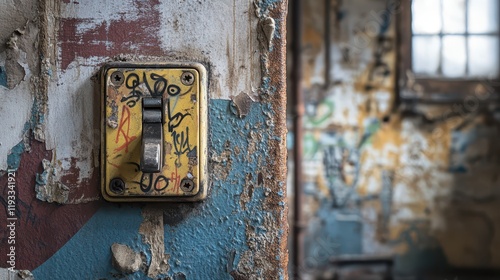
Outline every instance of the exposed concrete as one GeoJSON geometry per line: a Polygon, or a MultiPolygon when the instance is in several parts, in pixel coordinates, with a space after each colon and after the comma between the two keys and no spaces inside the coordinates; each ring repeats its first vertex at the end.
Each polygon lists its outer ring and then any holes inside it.
{"type": "Polygon", "coordinates": [[[37,15],[38,7],[38,1],[34,0],[22,0],[16,1],[10,0],[2,2],[2,9],[0,9],[0,25],[3,28],[0,28],[0,53],[4,52],[6,49],[5,43],[7,42],[13,31],[25,25],[26,22],[34,20],[37,15]]]}
{"type": "Polygon", "coordinates": [[[33,274],[28,270],[19,270],[4,268],[0,268],[0,279],[15,280],[34,280],[33,274]]]}
{"type": "Polygon", "coordinates": [[[64,204],[68,201],[68,197],[70,189],[66,186],[57,180],[57,171],[51,163],[51,162],[45,159],[42,162],[44,172],[36,175],[36,198],[42,201],[45,201],[50,203],[55,202],[60,204],[64,204]]]}
{"type": "Polygon", "coordinates": [[[256,182],[254,182],[253,177],[251,173],[248,173],[246,177],[245,184],[245,186],[240,196],[240,205],[243,210],[246,210],[246,205],[250,200],[251,202],[256,182]]]}
{"type": "MultiPolygon", "coordinates": [[[[39,72],[39,62],[37,38],[39,34],[36,18],[37,1],[18,1],[6,3],[2,8],[0,39],[0,64],[6,83],[0,86],[0,116],[4,128],[11,132],[0,137],[0,170],[6,170],[8,166],[7,155],[17,153],[15,146],[24,141],[25,150],[29,150],[29,145],[27,140],[31,123],[31,113],[33,109],[33,97],[38,87],[36,76],[39,72]]],[[[9,168],[17,168],[16,165],[9,168]]]]}
{"type": "Polygon", "coordinates": [[[154,278],[161,274],[165,274],[168,272],[170,267],[168,262],[170,255],[165,253],[164,231],[163,220],[163,211],[160,209],[153,206],[147,206],[143,209],[142,213],[144,220],[139,229],[139,233],[143,236],[144,243],[149,245],[151,260],[147,271],[147,275],[152,278],[154,278]]]}
{"type": "Polygon", "coordinates": [[[17,42],[20,36],[24,35],[26,29],[16,29],[6,44],[7,46],[5,68],[7,79],[7,88],[12,89],[25,79],[26,72],[24,68],[20,63],[21,56],[23,56],[22,60],[25,61],[26,52],[21,53],[17,44],[17,42]]]}
{"type": "Polygon", "coordinates": [[[128,274],[135,272],[139,270],[142,264],[142,259],[140,254],[136,252],[126,245],[115,243],[111,246],[112,256],[112,263],[115,268],[116,269],[121,272],[128,274]]]}
{"type": "Polygon", "coordinates": [[[225,180],[228,178],[230,171],[232,167],[232,159],[231,155],[232,155],[231,143],[229,142],[224,143],[225,149],[219,156],[214,151],[209,159],[212,166],[212,180],[225,180]]]}

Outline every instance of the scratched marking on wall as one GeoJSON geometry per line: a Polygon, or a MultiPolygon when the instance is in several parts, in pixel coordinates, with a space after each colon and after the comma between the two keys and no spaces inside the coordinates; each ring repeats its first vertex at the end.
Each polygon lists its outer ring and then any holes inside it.
{"type": "MultiPolygon", "coordinates": [[[[113,80],[113,75],[108,76],[106,102],[106,117],[108,125],[113,118],[117,120],[118,126],[106,125],[106,160],[108,164],[106,170],[106,187],[113,178],[121,178],[125,183],[124,195],[139,196],[150,195],[167,196],[189,196],[197,193],[199,185],[198,150],[200,140],[198,131],[199,121],[199,84],[185,85],[181,82],[182,69],[140,69],[132,70],[126,69],[122,71],[124,80],[120,84],[113,80]],[[161,97],[163,101],[163,107],[164,122],[163,126],[164,146],[164,166],[160,173],[145,173],[140,170],[141,139],[142,133],[142,111],[141,100],[145,97],[161,97]],[[196,182],[192,188],[183,188],[183,179],[196,182]]],[[[197,71],[190,71],[194,74],[195,80],[199,80],[197,71]]],[[[108,73],[113,73],[117,69],[111,69],[108,73]]]]}

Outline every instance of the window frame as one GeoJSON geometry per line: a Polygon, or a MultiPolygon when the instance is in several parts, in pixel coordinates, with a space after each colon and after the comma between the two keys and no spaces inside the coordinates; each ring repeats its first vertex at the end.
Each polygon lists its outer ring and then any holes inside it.
{"type": "MultiPolygon", "coordinates": [[[[400,0],[400,12],[396,15],[398,46],[398,77],[400,93],[404,93],[401,98],[407,97],[412,98],[416,93],[407,87],[411,83],[418,84],[420,87],[425,98],[426,97],[444,99],[451,101],[460,100],[475,93],[476,89],[481,85],[485,86],[489,92],[494,91],[496,96],[500,90],[500,76],[494,79],[482,78],[451,78],[437,77],[433,78],[429,77],[419,77],[415,75],[411,81],[406,73],[413,73],[412,64],[412,41],[413,37],[412,24],[412,4],[413,0],[400,0]]],[[[500,4],[499,6],[499,19],[500,17],[500,4]]],[[[500,19],[498,23],[500,31],[500,19]]],[[[500,58],[500,47],[498,50],[500,58]]]]}

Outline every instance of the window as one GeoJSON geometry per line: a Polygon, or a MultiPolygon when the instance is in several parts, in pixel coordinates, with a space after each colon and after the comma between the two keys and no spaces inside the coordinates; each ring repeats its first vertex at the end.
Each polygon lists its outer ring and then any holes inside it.
{"type": "Polygon", "coordinates": [[[401,14],[399,18],[400,28],[399,37],[401,45],[400,56],[402,76],[409,72],[413,74],[416,82],[423,86],[425,93],[463,93],[474,90],[478,83],[485,80],[497,80],[500,76],[500,63],[499,16],[500,6],[498,0],[403,0],[401,14]]]}

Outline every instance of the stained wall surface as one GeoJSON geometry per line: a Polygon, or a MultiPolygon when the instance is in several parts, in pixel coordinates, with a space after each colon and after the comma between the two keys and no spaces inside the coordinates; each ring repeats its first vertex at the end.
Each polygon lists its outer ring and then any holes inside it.
{"type": "Polygon", "coordinates": [[[500,268],[500,254],[496,248],[500,247],[499,182],[498,114],[495,107],[485,108],[479,104],[493,95],[486,80],[468,99],[444,105],[426,105],[420,102],[407,104],[398,99],[402,91],[419,96],[426,94],[417,83],[408,83],[400,87],[399,79],[411,77],[411,73],[398,73],[397,60],[396,16],[401,12],[400,1],[356,0],[350,1],[332,0],[330,10],[332,20],[330,48],[331,52],[330,84],[325,84],[325,58],[324,1],[304,1],[303,17],[304,27],[302,56],[305,103],[304,161],[305,201],[307,232],[305,237],[306,267],[312,274],[325,268],[331,258],[353,255],[396,258],[396,273],[411,274],[417,271],[451,268],[500,268]]]}
{"type": "Polygon", "coordinates": [[[0,118],[2,122],[0,137],[0,188],[2,207],[0,218],[4,222],[11,216],[8,210],[8,178],[15,176],[15,230],[1,226],[0,231],[0,267],[31,271],[35,279],[159,279],[287,279],[287,254],[286,249],[287,229],[286,180],[285,73],[286,1],[272,0],[195,1],[131,0],[122,1],[25,0],[0,2],[0,118]],[[165,204],[104,202],[100,194],[99,154],[100,148],[100,98],[98,72],[103,63],[113,61],[144,62],[192,61],[202,63],[208,71],[208,177],[210,188],[208,198],[202,203],[165,204]],[[11,245],[15,252],[15,264],[9,262],[11,245]],[[15,244],[8,243],[14,233],[15,244]]]}

